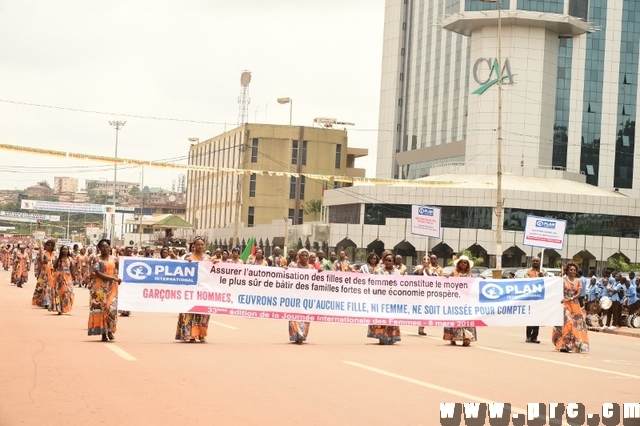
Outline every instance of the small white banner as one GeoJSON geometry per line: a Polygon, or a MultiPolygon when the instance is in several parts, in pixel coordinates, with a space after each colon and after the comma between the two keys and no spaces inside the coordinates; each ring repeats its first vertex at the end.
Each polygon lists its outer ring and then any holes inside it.
{"type": "Polygon", "coordinates": [[[563,249],[566,227],[566,220],[561,220],[541,217],[531,216],[527,216],[524,234],[524,245],[559,250],[563,249]]]}
{"type": "Polygon", "coordinates": [[[436,238],[440,239],[441,231],[441,209],[437,207],[424,206],[416,205],[412,205],[411,224],[411,230],[412,234],[436,238]]]}

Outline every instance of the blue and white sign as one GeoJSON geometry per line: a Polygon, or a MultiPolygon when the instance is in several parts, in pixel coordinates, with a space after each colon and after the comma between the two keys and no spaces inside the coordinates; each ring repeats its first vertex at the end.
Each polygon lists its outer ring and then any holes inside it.
{"type": "Polygon", "coordinates": [[[514,280],[480,281],[479,286],[480,286],[479,301],[483,303],[544,300],[545,296],[545,287],[544,278],[538,279],[514,280]]]}
{"type": "Polygon", "coordinates": [[[411,226],[411,230],[412,234],[425,236],[429,237],[440,238],[441,232],[441,212],[440,208],[427,206],[416,205],[412,205],[411,226]]]}
{"type": "Polygon", "coordinates": [[[123,259],[123,280],[130,283],[145,284],[168,284],[191,285],[197,285],[198,279],[198,264],[194,262],[180,262],[155,259],[127,257],[123,259]]]}
{"type": "Polygon", "coordinates": [[[524,239],[523,244],[530,246],[562,250],[564,243],[566,227],[566,221],[562,220],[542,217],[531,216],[527,216],[524,233],[524,239]]]}

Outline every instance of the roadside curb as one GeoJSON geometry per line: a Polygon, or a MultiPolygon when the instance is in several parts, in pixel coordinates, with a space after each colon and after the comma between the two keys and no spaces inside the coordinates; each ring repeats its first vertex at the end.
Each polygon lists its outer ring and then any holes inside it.
{"type": "Polygon", "coordinates": [[[624,330],[608,330],[610,329],[602,330],[601,328],[589,327],[588,329],[589,331],[602,333],[609,334],[621,335],[624,336],[640,338],[640,332],[636,332],[624,330]]]}

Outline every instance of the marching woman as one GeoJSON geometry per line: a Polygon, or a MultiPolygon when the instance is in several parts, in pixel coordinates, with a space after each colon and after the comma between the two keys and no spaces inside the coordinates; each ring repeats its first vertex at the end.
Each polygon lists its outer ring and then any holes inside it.
{"type": "MultiPolygon", "coordinates": [[[[372,338],[379,339],[379,345],[392,345],[401,340],[400,326],[369,325],[368,330],[367,337],[372,338]]],[[[385,251],[382,256],[383,265],[378,270],[376,274],[379,275],[400,275],[400,271],[395,266],[394,262],[395,262],[393,254],[390,252],[385,251]]]]}
{"type": "Polygon", "coordinates": [[[18,247],[18,250],[14,256],[12,263],[12,269],[11,282],[16,285],[20,288],[28,281],[28,275],[31,261],[30,256],[26,251],[24,244],[20,243],[18,247]]]}
{"type": "Polygon", "coordinates": [[[577,298],[581,295],[581,290],[582,282],[577,276],[578,267],[575,263],[571,262],[566,265],[566,275],[563,279],[564,288],[562,301],[564,314],[564,325],[553,327],[552,342],[557,350],[561,352],[572,352],[585,353],[589,352],[589,341],[583,313],[577,298]]]}
{"type": "Polygon", "coordinates": [[[379,257],[374,251],[367,256],[365,264],[361,266],[360,271],[363,273],[373,274],[377,274],[379,267],[379,257]]]}
{"type": "MultiPolygon", "coordinates": [[[[477,336],[476,327],[445,327],[444,329],[443,340],[449,340],[451,345],[456,345],[456,341],[462,341],[462,346],[469,346],[471,342],[477,340],[477,336]]],[[[473,266],[473,262],[465,255],[463,255],[454,261],[454,265],[455,269],[452,276],[457,277],[472,277],[471,269],[473,266]]]]}
{"type": "Polygon", "coordinates": [[[69,312],[72,308],[74,299],[73,286],[74,278],[76,275],[76,270],[75,263],[70,256],[69,250],[69,246],[62,246],[57,257],[53,263],[53,282],[51,282],[51,303],[49,307],[49,311],[57,311],[59,315],[69,312]]]}
{"type": "MultiPolygon", "coordinates": [[[[436,254],[425,254],[422,258],[422,265],[417,267],[414,271],[414,275],[440,276],[444,275],[443,268],[438,265],[437,258],[436,254]]],[[[418,335],[425,336],[428,334],[424,331],[424,327],[418,327],[418,335]]]]}
{"type": "Polygon", "coordinates": [[[114,340],[114,333],[116,332],[117,318],[117,305],[118,285],[122,282],[118,275],[118,258],[111,255],[110,241],[107,239],[101,239],[97,245],[98,253],[93,264],[93,278],[90,290],[90,309],[88,325],[88,335],[102,335],[102,341],[114,340]]]}
{"type": "MultiPolygon", "coordinates": [[[[197,339],[202,343],[206,342],[206,339],[210,315],[203,314],[181,313],[178,319],[175,340],[194,343],[197,339]]],[[[205,240],[201,237],[196,237],[190,247],[190,253],[186,255],[185,260],[192,262],[207,261],[208,257],[205,252],[205,240]]]]}
{"type": "Polygon", "coordinates": [[[6,272],[8,270],[10,265],[11,251],[11,245],[7,244],[7,245],[0,248],[0,257],[2,262],[3,268],[6,272]]]}
{"type": "Polygon", "coordinates": [[[54,251],[55,247],[55,241],[51,239],[44,242],[44,248],[39,248],[36,262],[38,265],[38,273],[36,285],[32,299],[32,305],[48,308],[51,302],[51,288],[53,281],[53,262],[55,255],[54,251]]]}
{"type": "MultiPolygon", "coordinates": [[[[289,321],[289,340],[298,344],[303,344],[303,342],[307,340],[309,330],[310,322],[296,321],[289,321]]],[[[303,248],[298,251],[296,262],[291,262],[288,267],[290,268],[309,269],[315,269],[313,265],[309,263],[309,251],[303,248]]]]}

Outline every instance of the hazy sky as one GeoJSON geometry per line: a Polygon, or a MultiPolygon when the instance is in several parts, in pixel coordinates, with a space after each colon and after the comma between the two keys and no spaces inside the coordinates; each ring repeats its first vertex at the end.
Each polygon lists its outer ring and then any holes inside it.
{"type": "MultiPolygon", "coordinates": [[[[84,153],[114,156],[115,130],[107,124],[110,119],[127,121],[119,136],[119,157],[153,160],[187,157],[190,136],[206,140],[237,124],[241,71],[251,70],[249,122],[289,124],[289,106],[276,103],[276,97],[293,97],[293,124],[310,126],[314,117],[330,117],[357,124],[349,130],[349,146],[369,148],[369,158],[355,165],[367,168],[367,176],[374,176],[378,119],[384,0],[292,0],[70,1],[3,0],[0,4],[0,143],[84,153]],[[178,121],[131,118],[126,114],[186,120],[178,121]],[[108,112],[116,115],[77,112],[59,108],[108,112]],[[17,103],[48,105],[57,108],[45,108],[17,103]],[[218,124],[196,124],[187,120],[214,122],[218,124]]],[[[86,178],[113,180],[113,165],[57,159],[39,155],[16,154],[0,149],[0,189],[22,189],[46,178],[53,186],[53,176],[79,177],[81,188],[86,178]]],[[[169,188],[180,172],[145,168],[145,185],[169,188]]],[[[118,171],[118,180],[140,181],[140,168],[122,167],[118,171]]]]}

